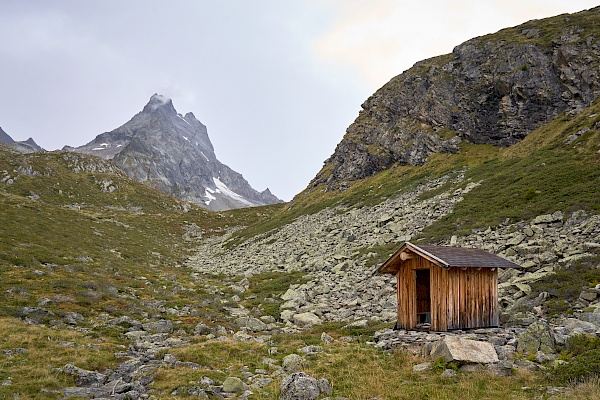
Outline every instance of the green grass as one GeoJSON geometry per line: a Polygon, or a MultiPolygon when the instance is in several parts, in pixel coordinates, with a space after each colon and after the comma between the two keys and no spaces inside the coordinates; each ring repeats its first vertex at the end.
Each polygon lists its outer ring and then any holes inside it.
{"type": "MultiPolygon", "coordinates": [[[[380,398],[385,399],[487,399],[502,398],[525,399],[537,398],[535,392],[523,391],[522,387],[544,387],[544,376],[521,371],[510,377],[497,377],[485,372],[475,373],[460,373],[452,378],[442,378],[437,371],[418,373],[412,371],[413,366],[425,360],[403,351],[383,352],[359,340],[364,333],[372,335],[372,331],[348,331],[339,324],[325,324],[299,334],[274,336],[269,346],[253,343],[206,341],[170,351],[181,360],[195,362],[201,365],[213,365],[215,369],[162,368],[158,371],[152,388],[161,392],[161,398],[175,398],[168,395],[178,388],[192,387],[203,376],[207,376],[219,383],[229,376],[243,377],[241,368],[246,367],[252,372],[257,369],[274,370],[263,363],[263,358],[268,357],[281,361],[287,354],[298,353],[300,348],[309,345],[322,345],[325,351],[303,361],[303,371],[316,378],[327,378],[333,386],[333,397],[346,397],[350,399],[380,398]],[[323,331],[339,340],[330,345],[323,344],[319,339],[323,331]],[[274,345],[279,351],[275,354],[269,354],[269,347],[274,345]],[[356,340],[340,340],[349,336],[356,340]]],[[[255,392],[256,399],[278,399],[281,378],[277,378],[262,392],[255,392]]]]}
{"type": "Polygon", "coordinates": [[[56,329],[38,326],[32,326],[14,318],[0,317],[0,382],[10,381],[11,385],[0,385],[0,398],[13,398],[15,393],[19,393],[19,398],[34,399],[42,399],[63,398],[48,391],[61,389],[75,384],[72,378],[66,375],[58,373],[54,369],[63,367],[68,363],[74,363],[81,368],[103,370],[115,364],[114,352],[119,351],[119,342],[105,336],[102,340],[96,340],[81,333],[70,330],[56,329]],[[26,350],[22,355],[14,351],[19,348],[26,350]],[[11,351],[12,355],[6,355],[3,351],[11,351]]]}

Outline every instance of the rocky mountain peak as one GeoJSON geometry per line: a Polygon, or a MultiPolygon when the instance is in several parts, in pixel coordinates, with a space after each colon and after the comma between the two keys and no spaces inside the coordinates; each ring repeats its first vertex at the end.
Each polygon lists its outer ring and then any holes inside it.
{"type": "Polygon", "coordinates": [[[14,141],[0,126],[0,142],[10,145],[10,144],[14,143],[14,141]]]}
{"type": "Polygon", "coordinates": [[[151,113],[159,109],[169,114],[177,114],[177,113],[174,107],[171,99],[165,96],[156,93],[152,95],[149,101],[144,108],[142,112],[147,113],[151,113]]]}
{"type": "Polygon", "coordinates": [[[0,129],[0,143],[3,143],[11,147],[21,153],[31,153],[43,151],[45,150],[41,147],[31,138],[25,141],[16,141],[1,128],[0,129]]]}
{"type": "Polygon", "coordinates": [[[179,198],[202,205],[214,210],[219,210],[277,203],[281,201],[270,193],[260,193],[251,187],[242,175],[232,170],[217,159],[206,127],[190,111],[183,116],[177,112],[171,99],[155,93],[144,108],[129,121],[117,129],[99,135],[89,143],[77,148],[65,147],[64,150],[92,154],[113,161],[132,178],[179,198]]]}

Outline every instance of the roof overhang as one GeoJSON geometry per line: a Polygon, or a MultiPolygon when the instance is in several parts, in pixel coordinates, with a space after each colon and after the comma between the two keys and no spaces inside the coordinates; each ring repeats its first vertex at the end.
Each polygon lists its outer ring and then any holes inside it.
{"type": "Polygon", "coordinates": [[[424,258],[444,269],[448,269],[453,267],[468,268],[523,268],[519,265],[481,249],[473,249],[456,247],[440,246],[418,246],[406,241],[401,247],[380,266],[372,274],[395,274],[406,260],[410,259],[413,254],[424,258]]]}

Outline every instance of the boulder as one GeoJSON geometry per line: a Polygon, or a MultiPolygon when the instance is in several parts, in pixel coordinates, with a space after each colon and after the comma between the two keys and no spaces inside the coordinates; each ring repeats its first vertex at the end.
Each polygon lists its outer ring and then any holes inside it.
{"type": "Polygon", "coordinates": [[[329,335],[325,332],[324,331],[321,335],[321,341],[325,344],[331,344],[336,340],[331,336],[329,335]]]}
{"type": "Polygon", "coordinates": [[[432,347],[430,355],[435,359],[441,357],[447,362],[457,361],[463,363],[478,363],[485,364],[499,362],[498,356],[492,344],[488,342],[477,341],[458,337],[447,337],[434,343],[432,347]]]}
{"type": "Polygon", "coordinates": [[[299,326],[306,326],[310,325],[321,324],[322,320],[315,314],[311,312],[306,312],[304,313],[300,313],[293,316],[293,323],[299,326]]]}
{"type": "Polygon", "coordinates": [[[567,318],[563,324],[569,334],[573,335],[574,334],[594,334],[599,331],[600,331],[600,327],[591,322],[583,321],[578,319],[572,318],[567,318]]]}
{"type": "Polygon", "coordinates": [[[302,368],[303,361],[304,361],[302,357],[296,354],[291,354],[289,355],[284,357],[282,361],[282,366],[285,371],[289,373],[292,372],[297,372],[301,370],[302,368]]]}
{"type": "Polygon", "coordinates": [[[146,323],[142,325],[144,330],[153,333],[172,333],[174,328],[173,329],[173,324],[171,321],[162,319],[158,321],[146,323]]]}
{"type": "Polygon", "coordinates": [[[285,377],[282,381],[280,387],[281,391],[279,400],[313,400],[318,398],[321,393],[319,382],[314,378],[303,372],[298,372],[285,377]]]}
{"type": "Polygon", "coordinates": [[[539,321],[536,321],[527,327],[527,329],[519,336],[518,341],[517,350],[526,353],[535,354],[539,351],[548,354],[553,354],[555,351],[555,342],[553,332],[547,323],[539,321]]]}
{"type": "Polygon", "coordinates": [[[108,380],[108,376],[99,372],[95,371],[91,371],[82,369],[71,364],[67,364],[60,370],[65,374],[73,376],[77,385],[81,386],[92,387],[97,387],[101,386],[108,380]]]}
{"type": "Polygon", "coordinates": [[[264,322],[257,318],[246,316],[248,317],[243,317],[237,318],[233,323],[240,328],[248,330],[254,332],[258,332],[268,330],[268,326],[264,322]]]}
{"type": "Polygon", "coordinates": [[[432,363],[430,362],[427,362],[419,364],[413,366],[412,369],[413,372],[424,372],[428,371],[432,369],[432,363]]]}
{"type": "Polygon", "coordinates": [[[223,391],[227,393],[239,393],[245,390],[246,390],[247,386],[245,384],[240,378],[236,377],[227,377],[223,383],[223,391]]]}

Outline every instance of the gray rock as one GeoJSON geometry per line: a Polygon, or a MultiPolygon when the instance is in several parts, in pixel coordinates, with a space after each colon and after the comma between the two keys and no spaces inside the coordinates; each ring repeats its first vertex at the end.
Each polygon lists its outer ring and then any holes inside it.
{"type": "Polygon", "coordinates": [[[598,296],[599,295],[595,292],[591,291],[582,291],[579,297],[589,302],[595,301],[598,296]]]}
{"type": "Polygon", "coordinates": [[[84,318],[81,314],[74,312],[68,312],[63,315],[63,319],[67,324],[72,325],[78,325],[78,323],[84,320],[84,318]]]}
{"type": "Polygon", "coordinates": [[[457,373],[455,370],[451,369],[445,369],[441,374],[440,376],[445,378],[454,377],[457,373]]]}
{"type": "Polygon", "coordinates": [[[499,361],[496,351],[491,343],[466,339],[459,337],[446,337],[432,345],[431,356],[434,360],[442,356],[446,362],[456,361],[466,363],[478,363],[485,364],[497,362],[499,361]]]}
{"type": "Polygon", "coordinates": [[[320,392],[320,396],[330,396],[332,393],[332,387],[330,383],[327,379],[321,377],[318,381],[318,385],[320,392]]]}
{"type": "Polygon", "coordinates": [[[473,372],[477,372],[482,370],[482,365],[480,364],[464,364],[459,367],[459,370],[462,372],[469,372],[467,373],[473,372]]]}
{"type": "Polygon", "coordinates": [[[300,352],[305,354],[314,353],[318,353],[323,352],[323,347],[314,345],[309,345],[311,346],[306,346],[300,349],[300,352]]]}
{"type": "Polygon", "coordinates": [[[432,363],[430,362],[427,362],[419,364],[413,366],[412,369],[413,372],[424,372],[428,371],[432,369],[432,363]]]}
{"type": "Polygon", "coordinates": [[[95,371],[91,371],[82,369],[71,364],[67,364],[60,370],[65,374],[73,376],[77,385],[81,386],[92,387],[98,387],[104,384],[107,380],[108,376],[99,372],[95,371]]]}
{"type": "Polygon", "coordinates": [[[306,326],[320,324],[322,323],[322,320],[315,314],[311,312],[304,312],[306,313],[301,313],[293,315],[293,321],[296,325],[301,326],[306,326]]]}
{"type": "Polygon", "coordinates": [[[591,322],[584,321],[573,318],[567,318],[563,324],[567,331],[570,335],[577,334],[594,334],[599,331],[600,331],[600,327],[591,322]]]}
{"type": "Polygon", "coordinates": [[[19,310],[18,315],[23,318],[27,321],[34,324],[41,324],[49,322],[52,318],[56,317],[54,313],[50,311],[40,307],[24,307],[19,310]]]}
{"type": "Polygon", "coordinates": [[[326,344],[332,344],[335,340],[333,337],[324,332],[321,335],[321,341],[326,344]]]}
{"type": "Polygon", "coordinates": [[[292,354],[285,356],[282,361],[282,366],[285,371],[289,373],[296,372],[300,371],[302,368],[304,359],[300,356],[296,354],[292,354]]]}
{"type": "Polygon", "coordinates": [[[223,391],[229,393],[238,393],[242,392],[247,389],[246,385],[240,378],[236,377],[227,377],[223,383],[223,391]]]}
{"type": "Polygon", "coordinates": [[[592,323],[598,327],[599,329],[600,327],[600,308],[595,308],[597,309],[593,312],[585,312],[580,314],[579,318],[584,321],[592,323]]]}
{"type": "Polygon", "coordinates": [[[172,333],[174,328],[173,323],[169,320],[165,320],[163,319],[158,321],[146,323],[142,325],[143,329],[148,332],[155,333],[172,333]]]}
{"type": "Polygon", "coordinates": [[[254,341],[255,339],[254,337],[245,332],[241,331],[236,331],[232,337],[232,340],[236,342],[245,342],[254,341]]]}
{"type": "Polygon", "coordinates": [[[268,330],[268,326],[264,322],[259,319],[252,317],[241,317],[234,320],[234,324],[240,328],[246,329],[253,332],[257,332],[264,331],[268,330]]]}
{"type": "Polygon", "coordinates": [[[368,321],[365,319],[361,320],[358,320],[353,322],[349,324],[344,327],[346,329],[350,329],[357,328],[359,329],[368,327],[368,321]]]}
{"type": "Polygon", "coordinates": [[[282,381],[280,387],[281,391],[279,400],[313,400],[320,396],[321,392],[318,381],[314,378],[303,372],[298,372],[285,377],[282,381]]]}
{"type": "Polygon", "coordinates": [[[197,324],[194,329],[194,335],[207,335],[211,333],[212,333],[212,329],[203,323],[201,322],[197,324]]]}
{"type": "Polygon", "coordinates": [[[538,321],[532,324],[519,336],[518,341],[517,350],[526,353],[535,354],[539,351],[548,354],[553,354],[555,351],[555,344],[553,332],[547,323],[538,321]]]}
{"type": "Polygon", "coordinates": [[[281,294],[281,299],[286,302],[291,301],[295,302],[299,304],[304,304],[306,301],[306,294],[297,290],[293,289],[288,289],[282,296],[281,294]]]}

